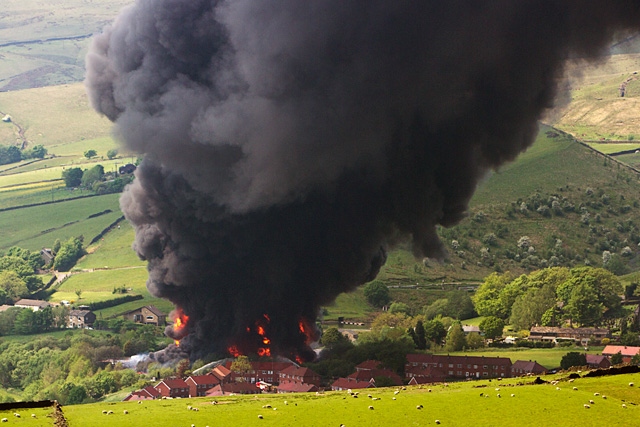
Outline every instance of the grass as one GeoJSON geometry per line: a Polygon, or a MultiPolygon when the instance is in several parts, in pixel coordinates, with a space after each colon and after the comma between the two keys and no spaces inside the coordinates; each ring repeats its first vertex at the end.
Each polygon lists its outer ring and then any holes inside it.
{"type": "Polygon", "coordinates": [[[131,295],[147,293],[145,284],[148,276],[146,269],[143,267],[133,267],[124,269],[87,271],[71,275],[56,291],[48,300],[58,302],[64,300],[74,300],[78,303],[84,304],[112,299],[122,295],[133,294],[131,295]],[[123,286],[131,290],[126,294],[113,294],[113,288],[123,286]],[[75,292],[77,289],[82,291],[81,299],[79,301],[75,292]]]}
{"type": "Polygon", "coordinates": [[[131,246],[135,238],[134,229],[126,220],[119,224],[119,227],[106,234],[103,239],[88,247],[87,250],[89,254],[82,258],[76,265],[76,269],[116,268],[131,267],[142,267],[146,266],[146,262],[139,259],[131,246]]]}
{"type": "Polygon", "coordinates": [[[41,426],[46,426],[48,427],[52,425],[52,420],[51,415],[53,411],[51,407],[46,408],[41,408],[19,409],[4,411],[0,411],[0,418],[7,418],[9,424],[15,424],[38,427],[41,426]],[[14,413],[20,414],[20,418],[17,418],[14,413]],[[36,414],[34,419],[31,414],[36,414]]]}
{"type": "Polygon", "coordinates": [[[121,216],[118,203],[119,193],[82,199],[67,201],[60,204],[37,206],[10,211],[0,212],[0,249],[6,249],[12,246],[19,246],[31,250],[39,250],[44,247],[50,247],[56,239],[67,240],[71,237],[83,235],[88,241],[121,216]],[[104,211],[111,208],[112,212],[93,218],[87,218],[91,215],[104,211]]]}
{"type": "Polygon", "coordinates": [[[323,316],[325,320],[333,321],[338,320],[339,317],[344,317],[345,320],[366,319],[373,311],[372,307],[367,302],[361,287],[352,292],[340,294],[334,303],[326,307],[326,314],[323,316]]]}
{"type": "Polygon", "coordinates": [[[591,142],[587,144],[593,148],[605,154],[609,154],[632,150],[636,150],[640,149],[640,142],[636,143],[595,143],[591,142]]]}
{"type": "Polygon", "coordinates": [[[640,388],[627,386],[629,382],[640,383],[640,373],[599,378],[581,378],[570,384],[562,381],[560,391],[551,385],[529,385],[532,379],[511,379],[498,382],[480,381],[452,383],[447,386],[438,385],[419,387],[410,387],[396,395],[393,388],[383,388],[361,391],[359,399],[354,399],[345,392],[328,392],[324,394],[301,394],[216,397],[217,405],[211,405],[211,399],[202,398],[146,401],[139,404],[132,402],[107,403],[67,406],[64,411],[70,427],[99,424],[103,426],[140,425],[176,426],[201,425],[221,425],[310,426],[345,425],[350,427],[398,425],[411,426],[435,425],[436,418],[445,426],[537,426],[542,425],[573,426],[578,419],[581,426],[601,426],[615,420],[615,425],[635,425],[640,414],[640,408],[634,404],[640,402],[640,388]],[[588,411],[583,407],[590,399],[597,400],[588,411]],[[103,415],[102,410],[113,410],[113,415],[103,415]],[[199,408],[198,412],[187,410],[188,405],[199,408]],[[593,396],[595,392],[606,394],[607,398],[593,396]],[[367,393],[380,400],[373,401],[367,398],[367,393]],[[625,410],[621,406],[624,401],[628,405],[625,410]]]}

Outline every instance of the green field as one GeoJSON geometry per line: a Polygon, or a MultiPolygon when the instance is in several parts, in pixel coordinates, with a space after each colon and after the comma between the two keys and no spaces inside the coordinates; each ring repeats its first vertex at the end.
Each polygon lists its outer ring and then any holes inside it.
{"type": "Polygon", "coordinates": [[[588,145],[593,148],[605,154],[609,154],[632,150],[636,150],[640,149],[640,143],[599,143],[589,142],[588,145]]]}
{"type": "Polygon", "coordinates": [[[7,249],[12,246],[19,246],[34,251],[46,247],[51,247],[56,239],[64,240],[82,235],[87,239],[86,243],[122,215],[118,205],[119,194],[107,195],[68,201],[57,204],[45,205],[0,212],[0,249],[7,249]],[[102,212],[109,209],[113,212],[91,218],[87,218],[91,215],[102,212]]]}
{"type": "Polygon", "coordinates": [[[436,425],[436,419],[444,426],[539,426],[543,425],[572,426],[578,424],[586,426],[600,426],[604,424],[636,425],[640,416],[640,387],[629,387],[629,382],[640,383],[640,373],[596,378],[580,378],[571,383],[563,381],[557,386],[549,384],[530,385],[532,379],[511,379],[498,382],[478,381],[407,388],[394,395],[395,388],[386,388],[362,390],[356,400],[345,391],[320,394],[299,394],[216,397],[217,405],[211,405],[212,399],[201,398],[112,403],[99,403],[64,407],[64,413],[70,427],[92,425],[119,427],[123,425],[195,426],[216,425],[323,426],[413,426],[436,425]],[[198,408],[197,412],[187,410],[189,405],[198,408]],[[103,415],[103,411],[113,411],[112,415],[103,415]],[[368,393],[377,401],[367,398],[368,393]]]}

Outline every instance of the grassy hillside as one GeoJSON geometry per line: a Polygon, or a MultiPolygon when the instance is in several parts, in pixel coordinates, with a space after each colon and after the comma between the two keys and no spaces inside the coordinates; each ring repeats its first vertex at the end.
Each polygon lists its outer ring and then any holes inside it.
{"type": "Polygon", "coordinates": [[[69,406],[63,408],[70,427],[99,423],[103,426],[140,425],[230,425],[309,426],[344,425],[348,426],[435,425],[437,420],[444,426],[538,426],[542,425],[573,426],[578,422],[585,426],[599,426],[613,422],[618,425],[634,425],[640,415],[640,388],[628,386],[629,382],[640,383],[640,374],[593,378],[580,378],[571,383],[562,380],[558,390],[554,384],[531,385],[532,379],[515,379],[498,382],[478,381],[419,387],[409,387],[394,395],[395,388],[367,389],[356,400],[345,391],[316,394],[265,395],[216,397],[217,405],[211,405],[212,399],[200,398],[136,402],[103,403],[69,406]],[[187,410],[188,405],[198,408],[197,412],[187,410]],[[102,410],[114,412],[110,415],[103,415],[102,410]],[[367,398],[368,393],[378,400],[367,398]],[[462,403],[464,410],[459,409],[462,403]]]}
{"type": "Polygon", "coordinates": [[[5,91],[82,81],[84,74],[84,59],[89,41],[89,36],[100,31],[113,20],[121,8],[132,3],[132,0],[3,0],[0,14],[2,21],[0,28],[0,90],[5,91]]]}

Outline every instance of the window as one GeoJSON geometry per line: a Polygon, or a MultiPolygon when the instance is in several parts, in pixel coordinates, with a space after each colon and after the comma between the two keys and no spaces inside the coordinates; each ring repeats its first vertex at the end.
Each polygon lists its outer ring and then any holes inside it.
{"type": "Polygon", "coordinates": [[[467,364],[467,368],[470,369],[471,368],[471,364],[467,364]]]}
{"type": "Polygon", "coordinates": [[[487,377],[488,375],[488,373],[487,372],[483,372],[482,376],[483,374],[483,377],[487,377]]]}
{"type": "Polygon", "coordinates": [[[454,371],[450,370],[449,372],[448,370],[448,375],[453,375],[454,373],[454,371]]]}
{"type": "Polygon", "coordinates": [[[441,363],[439,363],[439,367],[442,368],[443,366],[443,364],[441,363]]]}
{"type": "Polygon", "coordinates": [[[462,371],[457,371],[457,375],[460,376],[462,375],[462,371]]]}
{"type": "Polygon", "coordinates": [[[154,319],[154,317],[152,316],[146,316],[146,319],[149,320],[153,321],[154,319]]]}
{"type": "Polygon", "coordinates": [[[483,369],[487,370],[488,369],[488,365],[483,365],[483,369]]]}
{"type": "Polygon", "coordinates": [[[462,368],[462,364],[457,364],[457,368],[462,368]]]}
{"type": "Polygon", "coordinates": [[[454,368],[452,367],[454,366],[451,362],[448,367],[450,368],[454,368]]]}
{"type": "Polygon", "coordinates": [[[479,368],[477,367],[479,366],[474,364],[473,367],[475,369],[479,368]]]}

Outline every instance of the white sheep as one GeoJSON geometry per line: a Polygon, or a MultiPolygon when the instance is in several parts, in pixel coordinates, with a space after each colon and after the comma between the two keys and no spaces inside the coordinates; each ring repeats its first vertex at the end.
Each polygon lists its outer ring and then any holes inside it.
{"type": "Polygon", "coordinates": [[[400,393],[400,391],[399,390],[395,390],[394,393],[394,395],[396,395],[400,393]]]}
{"type": "Polygon", "coordinates": [[[374,407],[373,406],[369,406],[368,409],[370,410],[374,410],[374,407]]]}
{"type": "Polygon", "coordinates": [[[18,418],[22,417],[21,416],[19,413],[14,413],[14,416],[18,418]]]}
{"type": "Polygon", "coordinates": [[[436,422],[434,423],[439,425],[440,424],[440,420],[436,419],[435,421],[436,422]]]}
{"type": "Polygon", "coordinates": [[[258,416],[259,419],[263,419],[263,417],[261,414],[259,415],[258,416]]]}
{"type": "Polygon", "coordinates": [[[1,422],[8,422],[8,418],[2,418],[1,422]]]}
{"type": "Polygon", "coordinates": [[[585,409],[589,409],[590,407],[590,405],[586,404],[583,405],[585,409]]]}
{"type": "Polygon", "coordinates": [[[497,397],[500,398],[501,398],[501,397],[500,393],[497,393],[497,397]]]}
{"type": "Polygon", "coordinates": [[[560,387],[556,387],[556,390],[561,390],[561,388],[560,387]]]}
{"type": "Polygon", "coordinates": [[[112,412],[114,411],[110,410],[107,412],[107,415],[110,415],[114,413],[112,412]]]}
{"type": "Polygon", "coordinates": [[[574,386],[573,389],[575,391],[579,390],[578,389],[578,388],[574,386]]]}
{"type": "Polygon", "coordinates": [[[627,406],[625,406],[627,405],[623,403],[622,405],[623,406],[621,407],[626,409],[627,406]]]}
{"type": "Polygon", "coordinates": [[[107,414],[107,410],[102,410],[103,415],[104,414],[107,414]]]}
{"type": "Polygon", "coordinates": [[[427,391],[430,393],[432,392],[432,389],[429,388],[427,391]]]}
{"type": "Polygon", "coordinates": [[[37,418],[36,414],[31,414],[32,419],[33,418],[37,418]]]}
{"type": "Polygon", "coordinates": [[[192,408],[191,404],[190,406],[189,404],[187,407],[188,410],[191,410],[192,408]]]}
{"type": "Polygon", "coordinates": [[[515,393],[514,395],[513,393],[509,396],[514,397],[515,397],[515,393]]]}
{"type": "Polygon", "coordinates": [[[396,400],[396,397],[393,397],[392,400],[396,400]]]}
{"type": "Polygon", "coordinates": [[[423,409],[423,405],[418,405],[417,404],[416,409],[420,410],[423,409]]]}
{"type": "Polygon", "coordinates": [[[594,400],[589,400],[590,405],[591,404],[595,404],[594,400]]]}
{"type": "Polygon", "coordinates": [[[630,387],[633,387],[634,385],[633,381],[632,383],[631,381],[629,384],[630,387]]]}
{"type": "Polygon", "coordinates": [[[126,410],[123,410],[123,414],[126,414],[124,415],[129,414],[128,410],[124,409],[126,410]]]}
{"type": "Polygon", "coordinates": [[[285,400],[284,403],[284,405],[288,405],[288,401],[285,400]]]}
{"type": "Polygon", "coordinates": [[[605,399],[606,401],[607,397],[606,395],[602,395],[602,399],[605,399]]]}
{"type": "Polygon", "coordinates": [[[601,394],[597,392],[596,393],[595,391],[594,396],[598,396],[601,394]]]}
{"type": "Polygon", "coordinates": [[[271,407],[271,405],[267,404],[265,405],[263,405],[262,408],[270,409],[271,407]]]}

